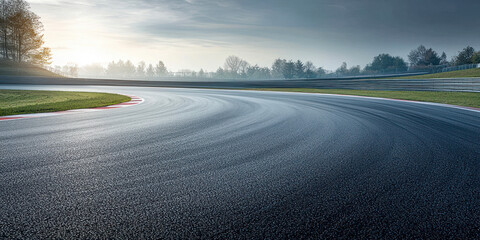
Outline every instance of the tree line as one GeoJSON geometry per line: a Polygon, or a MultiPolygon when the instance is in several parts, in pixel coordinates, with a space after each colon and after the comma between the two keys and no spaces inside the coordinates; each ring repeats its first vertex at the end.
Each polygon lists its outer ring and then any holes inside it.
{"type": "Polygon", "coordinates": [[[0,5],[0,54],[4,59],[13,60],[19,62],[28,62],[40,65],[47,65],[51,63],[51,52],[50,48],[43,47],[43,25],[40,20],[40,17],[38,16],[30,10],[30,6],[25,0],[1,0],[0,5]]]}
{"type": "Polygon", "coordinates": [[[218,68],[213,77],[222,78],[230,78],[261,79],[286,78],[284,79],[303,78],[313,78],[322,77],[326,72],[322,67],[315,67],[311,61],[303,62],[300,60],[295,61],[277,58],[273,63],[271,68],[265,67],[261,67],[257,65],[251,65],[246,61],[236,56],[229,56],[225,61],[223,69],[222,67],[218,68]]]}
{"type": "Polygon", "coordinates": [[[220,67],[213,75],[218,78],[233,78],[256,79],[293,79],[330,77],[343,76],[350,76],[370,74],[384,74],[403,73],[409,71],[430,71],[440,68],[470,64],[480,64],[480,51],[475,51],[474,47],[468,46],[463,49],[449,61],[445,52],[439,54],[431,48],[421,45],[409,52],[408,57],[409,62],[398,56],[394,56],[384,53],[374,57],[372,62],[366,65],[363,69],[358,65],[353,66],[349,68],[346,62],[343,62],[341,66],[334,71],[328,71],[321,67],[317,67],[310,61],[302,62],[300,59],[295,61],[282,59],[276,59],[270,68],[256,65],[250,65],[247,61],[235,56],[231,56],[226,59],[223,68],[220,67]]]}
{"type": "Polygon", "coordinates": [[[308,61],[304,63],[300,60],[294,62],[290,60],[280,59],[276,59],[271,68],[252,65],[237,56],[229,56],[225,61],[224,68],[220,67],[216,72],[207,72],[202,69],[195,71],[187,69],[182,69],[177,72],[168,71],[166,65],[161,61],[154,65],[148,64],[142,61],[135,65],[129,60],[125,60],[112,61],[105,67],[99,64],[92,64],[80,67],[73,64],[69,64],[63,67],[57,66],[51,69],[55,72],[62,75],[72,76],[75,77],[79,75],[82,77],[102,77],[113,78],[136,79],[154,79],[164,77],[182,77],[205,78],[245,79],[262,79],[285,78],[313,78],[325,76],[326,72],[323,68],[314,66],[312,62],[308,61]]]}
{"type": "Polygon", "coordinates": [[[168,71],[164,63],[160,60],[154,67],[151,63],[147,66],[145,62],[141,61],[136,67],[131,61],[127,60],[127,61],[120,60],[117,62],[114,61],[110,62],[105,70],[105,74],[110,77],[129,78],[150,78],[167,76],[168,71]]]}
{"type": "Polygon", "coordinates": [[[153,79],[172,75],[167,69],[164,63],[161,61],[154,65],[150,64],[147,65],[144,61],[139,62],[138,65],[134,65],[130,60],[120,60],[116,61],[113,61],[108,64],[106,68],[99,64],[90,64],[80,67],[76,64],[72,63],[62,66],[50,67],[47,69],[58,74],[71,77],[102,77],[126,79],[153,79]]]}
{"type": "Polygon", "coordinates": [[[364,72],[369,73],[391,73],[413,71],[430,71],[447,67],[458,66],[470,64],[480,64],[480,51],[477,52],[472,46],[468,46],[458,52],[458,55],[454,56],[449,61],[445,52],[439,53],[431,48],[428,48],[421,44],[420,46],[410,51],[408,55],[409,64],[400,57],[393,57],[388,54],[381,54],[375,57],[372,63],[369,64],[365,67],[364,72]]]}
{"type": "Polygon", "coordinates": [[[242,58],[235,56],[230,56],[226,58],[223,67],[219,67],[215,72],[206,72],[202,69],[197,72],[192,70],[184,69],[177,72],[170,72],[161,60],[156,65],[148,64],[142,61],[136,66],[130,60],[124,61],[122,60],[110,62],[106,68],[102,67],[101,65],[95,64],[85,66],[76,71],[72,71],[72,67],[65,68],[68,76],[71,72],[79,72],[81,76],[88,77],[99,77],[139,79],[154,79],[164,77],[220,78],[227,79],[305,79],[329,77],[352,76],[374,74],[384,74],[403,73],[409,71],[428,71],[446,67],[480,63],[480,51],[476,51],[473,47],[468,46],[463,49],[455,56],[448,60],[444,51],[440,55],[433,49],[422,45],[410,51],[408,55],[408,62],[398,56],[393,56],[386,53],[380,54],[374,57],[371,63],[367,64],[363,69],[358,65],[348,67],[347,63],[343,62],[341,66],[334,71],[328,71],[321,67],[317,67],[310,61],[304,62],[300,60],[293,61],[279,58],[275,60],[270,67],[261,67],[256,64],[252,65],[242,58]]]}

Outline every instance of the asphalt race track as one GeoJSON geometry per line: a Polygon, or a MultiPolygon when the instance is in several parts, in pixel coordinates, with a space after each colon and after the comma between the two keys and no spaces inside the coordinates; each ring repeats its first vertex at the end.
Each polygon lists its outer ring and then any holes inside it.
{"type": "Polygon", "coordinates": [[[217,90],[84,86],[23,86],[9,87],[34,89],[107,91],[136,95],[145,99],[144,103],[131,107],[94,112],[0,122],[0,238],[11,239],[73,238],[94,239],[116,238],[127,239],[179,239],[210,238],[225,239],[374,238],[441,238],[475,239],[480,237],[480,112],[417,103],[339,96],[293,93],[217,90]]]}

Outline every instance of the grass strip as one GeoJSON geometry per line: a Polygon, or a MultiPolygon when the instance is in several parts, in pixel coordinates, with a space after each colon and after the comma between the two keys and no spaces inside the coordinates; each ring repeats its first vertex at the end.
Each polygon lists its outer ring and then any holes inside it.
{"type": "Polygon", "coordinates": [[[107,106],[130,101],[130,97],[117,94],[103,93],[81,92],[51,91],[12,90],[0,90],[0,116],[34,113],[40,113],[61,111],[75,109],[91,108],[107,106]]]}
{"type": "Polygon", "coordinates": [[[248,90],[273,91],[292,92],[317,93],[335,94],[352,95],[373,97],[388,98],[417,101],[441,103],[469,107],[480,108],[480,93],[468,92],[444,92],[422,91],[387,91],[365,90],[355,90],[333,89],[320,89],[298,88],[261,88],[257,89],[245,89],[248,90]]]}
{"type": "Polygon", "coordinates": [[[474,69],[462,70],[447,72],[431,74],[412,76],[398,77],[390,78],[393,79],[424,79],[445,78],[463,78],[480,77],[480,68],[476,68],[474,69]]]}

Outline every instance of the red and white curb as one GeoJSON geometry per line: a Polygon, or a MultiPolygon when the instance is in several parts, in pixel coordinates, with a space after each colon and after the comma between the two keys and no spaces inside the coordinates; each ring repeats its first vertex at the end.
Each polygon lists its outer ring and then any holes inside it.
{"type": "Polygon", "coordinates": [[[5,121],[23,119],[35,118],[42,117],[53,116],[57,116],[67,114],[79,113],[84,112],[92,112],[105,110],[112,109],[128,107],[130,106],[137,105],[144,102],[144,99],[139,97],[130,95],[124,95],[129,97],[132,99],[128,102],[126,102],[108,106],[102,107],[82,109],[77,109],[55,112],[44,113],[28,114],[16,115],[4,116],[0,116],[0,121],[5,121]]]}

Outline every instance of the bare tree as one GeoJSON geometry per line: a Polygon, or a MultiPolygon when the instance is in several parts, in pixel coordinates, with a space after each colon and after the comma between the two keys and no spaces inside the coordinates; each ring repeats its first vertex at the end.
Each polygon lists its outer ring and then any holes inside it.
{"type": "Polygon", "coordinates": [[[249,63],[244,60],[243,60],[240,62],[240,66],[238,72],[236,73],[242,76],[242,77],[246,77],[246,73],[247,69],[250,65],[249,63]]]}
{"type": "Polygon", "coordinates": [[[233,75],[234,76],[242,75],[246,75],[246,71],[249,66],[248,62],[236,56],[230,56],[225,60],[224,69],[225,71],[233,75]]]}
{"type": "Polygon", "coordinates": [[[236,56],[230,56],[225,60],[224,69],[226,71],[228,71],[237,73],[240,67],[240,65],[242,61],[242,59],[236,56]]]}

